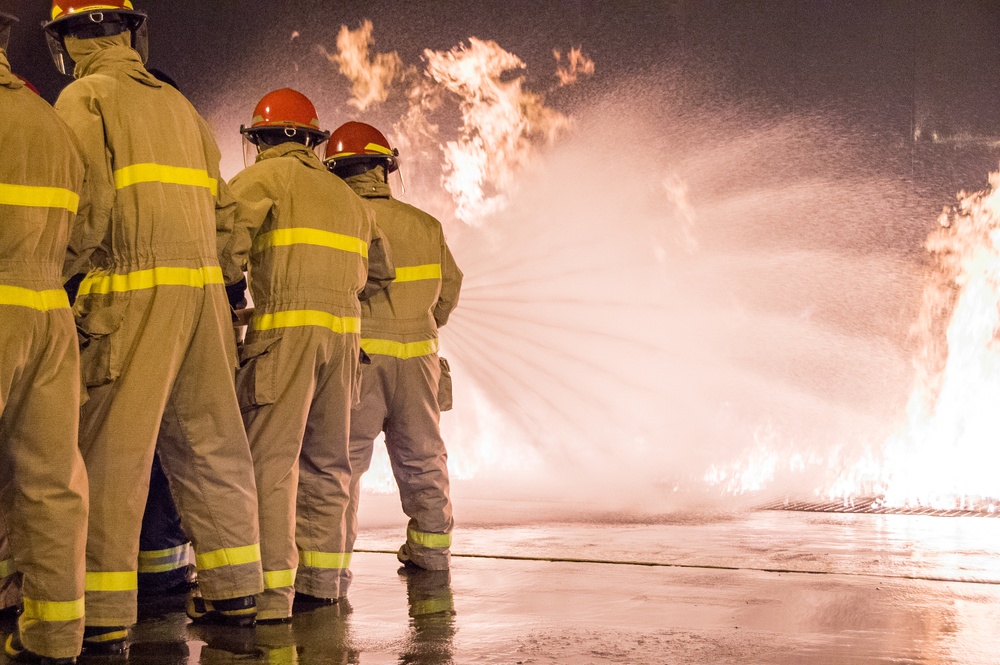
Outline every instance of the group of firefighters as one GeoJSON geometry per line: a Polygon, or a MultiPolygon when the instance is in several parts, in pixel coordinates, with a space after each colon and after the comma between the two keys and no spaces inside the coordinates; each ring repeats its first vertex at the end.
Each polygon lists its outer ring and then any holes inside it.
{"type": "Polygon", "coordinates": [[[5,51],[14,16],[0,15],[0,533],[9,542],[10,558],[0,562],[0,576],[19,579],[22,602],[17,631],[6,639],[7,656],[25,662],[72,663],[80,653],[123,654],[137,611],[140,529],[155,454],[193,549],[197,580],[186,611],[193,620],[242,626],[291,620],[294,599],[324,605],[347,596],[357,524],[360,476],[370,466],[374,439],[383,432],[409,525],[397,558],[414,569],[448,570],[453,526],[445,448],[438,428],[446,363],[438,357],[438,332],[457,303],[462,278],[436,219],[393,198],[388,181],[399,160],[383,134],[370,125],[349,121],[331,134],[322,130],[311,101],[287,87],[265,95],[242,134],[257,150],[256,161],[226,184],[219,175],[220,154],[209,127],[179,91],[146,69],[146,15],[126,0],[55,0],[45,33],[58,69],[75,77],[52,108],[12,72],[5,51]],[[238,346],[233,328],[237,314],[247,316],[246,338],[238,346]],[[254,309],[245,308],[247,281],[254,309]]]}

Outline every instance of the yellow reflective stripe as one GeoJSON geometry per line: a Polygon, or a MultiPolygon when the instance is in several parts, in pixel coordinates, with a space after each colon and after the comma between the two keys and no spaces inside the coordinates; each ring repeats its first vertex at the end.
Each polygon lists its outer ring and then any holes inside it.
{"type": "Polygon", "coordinates": [[[443,612],[450,612],[454,610],[454,603],[452,598],[439,598],[437,599],[430,599],[413,602],[410,607],[410,616],[415,617],[442,613],[443,612]]]}
{"type": "Polygon", "coordinates": [[[0,561],[0,579],[7,577],[17,572],[15,566],[13,559],[8,559],[0,561]]]}
{"type": "Polygon", "coordinates": [[[352,553],[335,553],[312,551],[299,551],[300,565],[308,567],[326,569],[349,569],[352,553]]]}
{"type": "Polygon", "coordinates": [[[121,189],[138,184],[154,182],[208,188],[214,197],[218,192],[218,184],[216,179],[211,177],[207,171],[193,168],[170,166],[152,163],[144,163],[125,167],[114,172],[116,189],[121,189]]]}
{"type": "Polygon", "coordinates": [[[364,149],[367,150],[377,152],[388,155],[393,155],[392,151],[388,148],[375,143],[368,143],[364,149]]]}
{"type": "Polygon", "coordinates": [[[264,571],[264,588],[273,588],[290,587],[294,585],[296,574],[296,569],[286,569],[288,570],[264,571]]]}
{"type": "Polygon", "coordinates": [[[128,632],[126,628],[125,630],[110,631],[87,637],[83,640],[87,644],[91,644],[109,642],[119,640],[125,640],[128,636],[128,632]]]}
{"type": "Polygon", "coordinates": [[[179,569],[187,566],[190,560],[190,546],[186,543],[173,548],[151,551],[140,551],[138,557],[138,573],[160,573],[179,569]]]}
{"type": "Polygon", "coordinates": [[[419,532],[412,529],[407,529],[407,541],[429,548],[436,548],[441,549],[450,547],[452,541],[451,534],[439,534],[419,532]]]}
{"type": "Polygon", "coordinates": [[[52,622],[78,620],[84,618],[84,598],[71,601],[44,601],[36,600],[25,597],[23,601],[24,607],[23,615],[24,619],[52,622]]]}
{"type": "Polygon", "coordinates": [[[394,282],[406,282],[436,279],[441,279],[442,276],[440,264],[429,264],[420,266],[400,267],[396,267],[396,277],[394,282]]]}
{"type": "Polygon", "coordinates": [[[88,591],[129,591],[137,589],[137,573],[134,571],[112,572],[93,572],[87,571],[85,579],[85,589],[88,591]]]}
{"type": "Polygon", "coordinates": [[[273,665],[294,665],[298,663],[297,650],[296,646],[287,646],[268,650],[268,662],[273,665]]]}
{"type": "Polygon", "coordinates": [[[260,550],[259,543],[235,548],[226,548],[196,555],[196,567],[201,570],[207,570],[230,565],[242,565],[260,561],[260,550]]]}
{"type": "Polygon", "coordinates": [[[405,359],[426,356],[437,352],[439,348],[439,340],[437,339],[405,343],[389,340],[369,338],[361,338],[360,343],[361,348],[369,355],[382,355],[405,359]]]}
{"type": "Polygon", "coordinates": [[[157,286],[188,286],[198,288],[211,284],[224,284],[221,267],[215,266],[200,268],[161,267],[122,274],[97,274],[88,276],[81,283],[78,294],[83,295],[92,293],[103,294],[148,289],[157,286]]]}
{"type": "Polygon", "coordinates": [[[77,213],[80,199],[79,194],[64,188],[7,184],[0,183],[0,205],[65,209],[72,213],[77,213]]]}
{"type": "Polygon", "coordinates": [[[339,317],[326,312],[315,310],[290,310],[267,314],[255,315],[251,321],[251,328],[258,331],[294,327],[317,326],[329,329],[337,333],[360,333],[361,327],[361,320],[357,317],[339,317]]]}
{"type": "Polygon", "coordinates": [[[26,307],[42,311],[58,309],[70,308],[68,297],[65,291],[61,289],[41,291],[36,291],[20,287],[5,285],[0,285],[0,305],[9,305],[26,307]]]}
{"type": "Polygon", "coordinates": [[[168,556],[185,554],[190,546],[186,543],[176,547],[158,550],[139,551],[138,558],[139,562],[163,558],[168,556]]]}
{"type": "Polygon", "coordinates": [[[277,229],[261,235],[254,240],[254,249],[261,250],[272,247],[287,246],[299,244],[305,244],[330,248],[359,254],[364,257],[368,258],[368,244],[359,238],[347,235],[310,228],[298,228],[277,229]]]}

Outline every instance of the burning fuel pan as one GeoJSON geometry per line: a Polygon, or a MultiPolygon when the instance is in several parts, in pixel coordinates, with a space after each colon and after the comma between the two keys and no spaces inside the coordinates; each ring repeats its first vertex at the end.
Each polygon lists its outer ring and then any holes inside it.
{"type": "Polygon", "coordinates": [[[849,506],[842,501],[824,502],[782,501],[772,502],[759,507],[760,510],[832,513],[886,514],[901,515],[918,515],[944,517],[1000,517],[1000,513],[994,505],[983,509],[937,509],[929,507],[888,507],[876,505],[877,498],[854,499],[849,506]]]}

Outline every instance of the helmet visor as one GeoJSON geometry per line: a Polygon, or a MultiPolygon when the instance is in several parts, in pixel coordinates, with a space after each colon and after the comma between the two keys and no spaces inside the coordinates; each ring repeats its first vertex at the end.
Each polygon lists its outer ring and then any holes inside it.
{"type": "Polygon", "coordinates": [[[139,54],[141,61],[145,64],[148,58],[148,28],[145,14],[140,12],[124,12],[109,11],[105,12],[90,12],[48,23],[43,25],[50,54],[58,71],[65,75],[73,75],[73,61],[65,47],[64,36],[71,35],[80,39],[85,39],[117,35],[127,31],[130,35],[131,47],[139,54]]]}

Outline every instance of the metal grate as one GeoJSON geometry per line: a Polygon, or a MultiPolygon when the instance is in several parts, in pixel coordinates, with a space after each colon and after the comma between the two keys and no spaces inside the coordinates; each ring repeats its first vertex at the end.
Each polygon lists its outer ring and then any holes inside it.
{"type": "Polygon", "coordinates": [[[763,510],[831,513],[887,514],[898,515],[919,515],[945,517],[1000,517],[1000,512],[994,504],[985,509],[937,509],[928,507],[904,508],[881,507],[876,505],[877,498],[859,498],[847,503],[842,501],[822,502],[813,502],[786,500],[772,502],[758,507],[763,510]]]}

